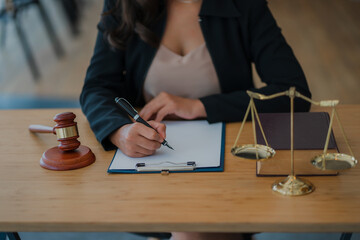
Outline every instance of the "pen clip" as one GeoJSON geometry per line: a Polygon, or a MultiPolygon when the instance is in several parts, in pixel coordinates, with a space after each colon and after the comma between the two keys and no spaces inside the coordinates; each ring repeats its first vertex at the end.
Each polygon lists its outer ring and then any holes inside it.
{"type": "Polygon", "coordinates": [[[126,103],[128,106],[129,107],[136,113],[138,113],[134,107],[124,98],[116,98],[116,102],[122,101],[126,103]]]}

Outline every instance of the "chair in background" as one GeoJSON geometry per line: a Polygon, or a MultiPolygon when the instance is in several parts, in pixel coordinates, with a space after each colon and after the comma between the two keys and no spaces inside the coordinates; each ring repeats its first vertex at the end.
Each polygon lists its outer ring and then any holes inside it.
{"type": "Polygon", "coordinates": [[[60,58],[64,55],[64,51],[62,46],[57,36],[46,11],[40,0],[0,0],[2,2],[0,6],[1,7],[0,11],[1,31],[1,45],[4,46],[5,44],[6,22],[10,20],[13,20],[19,40],[20,40],[26,59],[31,71],[34,80],[37,81],[40,77],[40,72],[35,60],[31,49],[22,26],[21,22],[20,15],[23,11],[31,6],[37,6],[40,16],[52,45],[56,56],[60,58]]]}
{"type": "Polygon", "coordinates": [[[5,233],[0,233],[0,240],[7,240],[5,239],[14,240],[21,240],[19,234],[16,232],[7,232],[5,233]]]}
{"type": "MultiPolygon", "coordinates": [[[[75,36],[79,35],[80,31],[79,25],[80,23],[80,12],[79,2],[76,0],[60,0],[60,2],[64,10],[64,12],[66,16],[69,23],[70,29],[73,36],[75,36]]],[[[84,5],[86,3],[80,3],[80,4],[84,5]]]]}

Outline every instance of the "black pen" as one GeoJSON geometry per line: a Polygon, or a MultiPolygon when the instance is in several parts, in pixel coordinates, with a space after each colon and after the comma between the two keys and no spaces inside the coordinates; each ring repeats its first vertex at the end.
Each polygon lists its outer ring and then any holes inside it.
{"type": "MultiPolygon", "coordinates": [[[[126,99],[117,97],[115,98],[115,102],[125,110],[135,121],[143,124],[146,126],[151,128],[155,130],[156,131],[153,127],[140,117],[138,113],[133,107],[126,99]]],[[[165,139],[164,140],[161,144],[173,150],[174,150],[168,143],[165,139]]]]}

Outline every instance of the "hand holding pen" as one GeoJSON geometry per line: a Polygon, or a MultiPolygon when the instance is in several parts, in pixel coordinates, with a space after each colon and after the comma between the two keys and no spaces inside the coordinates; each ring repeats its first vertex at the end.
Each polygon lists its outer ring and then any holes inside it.
{"type": "Polygon", "coordinates": [[[119,104],[136,122],[132,124],[128,124],[123,126],[114,132],[110,137],[110,141],[119,148],[122,152],[131,157],[141,157],[154,154],[156,149],[160,148],[161,144],[170,147],[165,140],[166,135],[165,130],[166,128],[164,124],[158,122],[152,121],[146,122],[146,124],[141,121],[139,117],[136,116],[137,114],[136,110],[124,99],[121,102],[119,97],[117,102],[122,103],[121,105],[119,104]]]}

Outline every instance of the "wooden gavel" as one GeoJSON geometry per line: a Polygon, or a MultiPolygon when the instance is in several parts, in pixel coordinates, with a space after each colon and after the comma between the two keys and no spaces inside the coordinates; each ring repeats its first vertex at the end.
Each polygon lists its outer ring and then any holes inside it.
{"type": "Polygon", "coordinates": [[[61,143],[56,147],[51,148],[44,152],[40,161],[40,165],[46,169],[57,170],[67,170],[80,168],[91,164],[95,161],[95,157],[91,150],[87,147],[79,144],[81,143],[77,140],[79,137],[77,123],[73,120],[77,117],[74,113],[70,112],[65,112],[56,115],[53,120],[57,123],[54,127],[52,127],[41,125],[29,125],[29,131],[33,133],[52,133],[56,135],[57,140],[61,143]]]}
{"type": "Polygon", "coordinates": [[[80,145],[80,143],[77,139],[79,136],[77,127],[77,123],[73,121],[76,117],[75,113],[69,112],[65,112],[56,115],[53,120],[57,123],[54,127],[52,127],[41,125],[30,125],[29,130],[34,133],[52,133],[56,135],[57,139],[60,143],[58,146],[61,150],[65,151],[69,151],[77,149],[80,145]]]}

